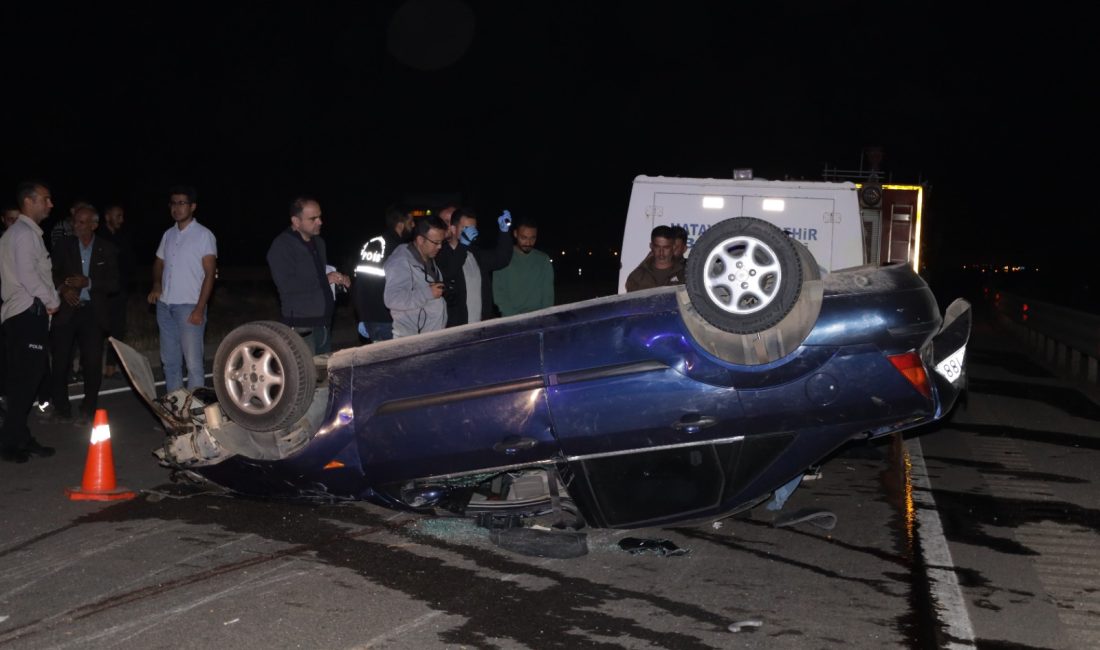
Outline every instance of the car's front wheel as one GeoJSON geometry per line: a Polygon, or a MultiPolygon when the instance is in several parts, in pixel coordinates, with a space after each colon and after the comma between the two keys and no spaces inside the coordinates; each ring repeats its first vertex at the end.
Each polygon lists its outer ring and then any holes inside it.
{"type": "Polygon", "coordinates": [[[763,331],[779,323],[797,303],[803,284],[802,259],[793,241],[780,229],[766,221],[749,217],[738,217],[720,222],[705,231],[697,241],[687,262],[687,291],[693,307],[711,325],[725,331],[738,334],[750,334],[763,331]]]}
{"type": "Polygon", "coordinates": [[[230,419],[249,429],[262,432],[278,430],[292,425],[305,415],[311,402],[316,382],[316,371],[309,346],[290,327],[274,321],[258,321],[239,326],[228,334],[218,347],[215,358],[215,388],[219,403],[230,419]]]}

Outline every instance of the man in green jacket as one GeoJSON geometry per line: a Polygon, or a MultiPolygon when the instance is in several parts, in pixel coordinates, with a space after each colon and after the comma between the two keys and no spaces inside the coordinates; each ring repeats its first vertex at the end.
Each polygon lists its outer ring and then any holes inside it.
{"type": "Polygon", "coordinates": [[[493,281],[493,298],[503,317],[534,311],[552,306],[554,302],[553,273],[552,263],[548,255],[534,248],[537,238],[537,226],[532,219],[527,218],[518,222],[512,232],[515,241],[513,254],[510,263],[504,268],[494,272],[493,281]]]}

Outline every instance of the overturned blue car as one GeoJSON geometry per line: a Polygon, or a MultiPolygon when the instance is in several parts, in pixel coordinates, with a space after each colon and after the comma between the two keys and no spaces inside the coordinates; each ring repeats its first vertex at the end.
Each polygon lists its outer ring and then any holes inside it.
{"type": "Polygon", "coordinates": [[[861,267],[824,274],[806,249],[763,220],[736,217],[713,226],[698,240],[688,261],[686,285],[612,296],[313,357],[295,331],[276,322],[253,322],[237,328],[218,346],[213,389],[156,396],[147,360],[135,351],[115,341],[135,387],[165,425],[168,436],[156,455],[182,477],[215,484],[245,495],[367,500],[387,507],[468,515],[491,512],[530,517],[558,507],[589,526],[628,528],[717,519],[751,507],[848,441],[901,431],[944,418],[966,385],[965,352],[970,330],[970,306],[958,299],[942,314],[927,284],[907,266],[861,267]]]}

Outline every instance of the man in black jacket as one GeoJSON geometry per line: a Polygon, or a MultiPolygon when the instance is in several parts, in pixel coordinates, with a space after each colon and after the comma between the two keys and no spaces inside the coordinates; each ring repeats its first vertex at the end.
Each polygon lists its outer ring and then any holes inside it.
{"type": "Polygon", "coordinates": [[[510,237],[504,235],[511,228],[511,216],[507,210],[497,220],[501,232],[497,235],[495,245],[490,248],[482,245],[477,227],[477,217],[471,210],[459,208],[455,210],[451,216],[448,241],[443,247],[436,259],[444,280],[444,295],[447,305],[447,328],[493,318],[492,273],[508,265],[511,260],[513,249],[510,237]]]}
{"type": "Polygon", "coordinates": [[[332,351],[330,330],[335,302],[330,283],[348,288],[351,278],[334,270],[328,271],[325,244],[319,233],[322,225],[320,204],[310,197],[302,196],[292,201],[290,208],[290,228],[275,237],[267,254],[267,261],[279,294],[283,322],[296,329],[310,345],[316,355],[332,351]]]}
{"type": "Polygon", "coordinates": [[[53,317],[50,328],[50,343],[53,368],[51,375],[51,389],[56,418],[67,421],[72,419],[68,390],[69,363],[74,343],[78,343],[84,378],[84,398],[81,404],[78,426],[89,424],[96,408],[102,377],[102,361],[105,337],[110,328],[110,298],[119,291],[119,266],[117,249],[113,243],[94,234],[98,218],[93,208],[85,206],[77,209],[73,215],[73,236],[62,237],[53,251],[53,279],[61,298],[60,310],[53,317]]]}
{"type": "Polygon", "coordinates": [[[410,239],[414,229],[414,221],[411,215],[391,205],[386,211],[386,231],[365,243],[361,249],[355,272],[354,302],[359,323],[359,334],[373,342],[393,339],[393,319],[384,302],[385,280],[384,262],[400,244],[410,239]]]}
{"type": "MultiPolygon", "coordinates": [[[[129,228],[122,227],[125,221],[125,212],[122,206],[114,204],[105,209],[103,222],[97,229],[96,234],[113,243],[118,250],[119,282],[119,291],[109,299],[110,324],[109,335],[119,340],[126,341],[127,319],[127,309],[130,286],[135,275],[136,265],[136,256],[129,228]]],[[[110,377],[119,371],[121,363],[113,348],[108,348],[108,359],[105,369],[105,376],[110,377]]]]}

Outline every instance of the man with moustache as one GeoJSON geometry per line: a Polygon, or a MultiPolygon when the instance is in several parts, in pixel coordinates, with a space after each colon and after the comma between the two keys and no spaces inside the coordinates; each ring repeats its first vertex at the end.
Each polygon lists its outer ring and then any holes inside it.
{"type": "Polygon", "coordinates": [[[76,426],[88,426],[94,416],[102,379],[102,362],[105,337],[110,327],[110,298],[118,292],[120,272],[117,249],[113,243],[96,235],[97,215],[92,207],[79,207],[73,215],[73,236],[63,237],[56,245],[53,256],[53,279],[62,300],[59,310],[52,320],[50,330],[51,354],[55,361],[52,374],[51,389],[56,418],[63,421],[73,420],[68,392],[68,365],[56,361],[71,359],[73,344],[78,342],[84,383],[84,396],[76,426]]]}

